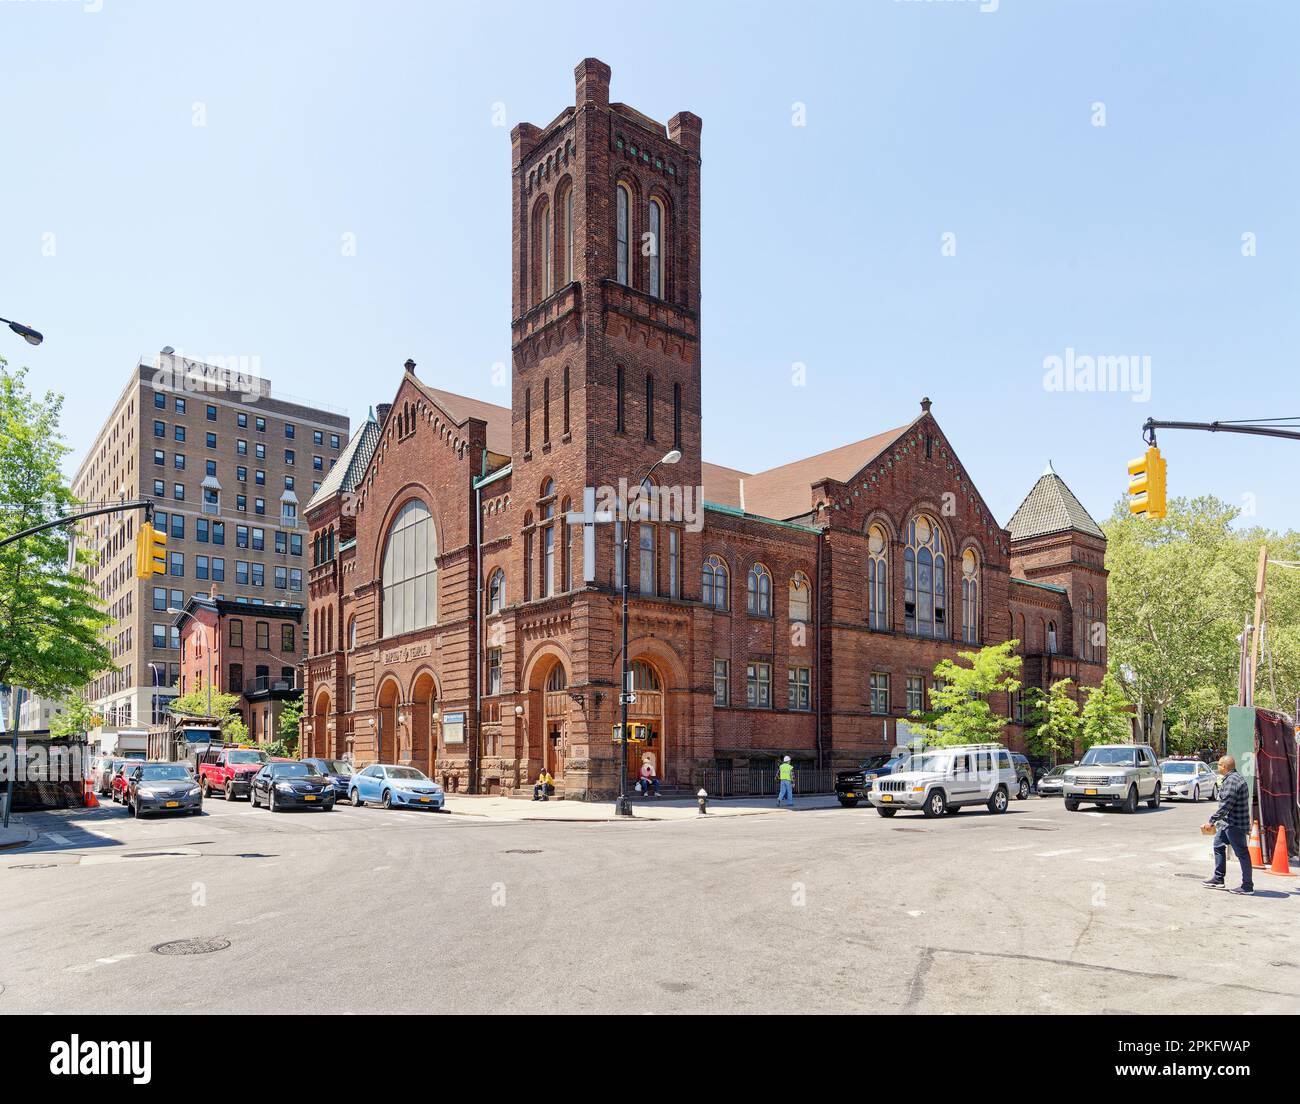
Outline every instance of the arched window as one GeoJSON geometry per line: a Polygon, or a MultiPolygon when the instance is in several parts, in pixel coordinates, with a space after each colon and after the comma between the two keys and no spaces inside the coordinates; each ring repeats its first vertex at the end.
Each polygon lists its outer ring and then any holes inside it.
{"type": "Polygon", "coordinates": [[[552,290],[552,261],[553,241],[552,214],[547,198],[542,198],[534,208],[532,246],[534,253],[534,302],[539,302],[549,296],[552,290]]]}
{"type": "Polygon", "coordinates": [[[962,640],[968,643],[976,643],[979,638],[979,571],[980,567],[978,556],[974,549],[967,548],[962,557],[962,640]]]}
{"type": "Polygon", "coordinates": [[[556,544],[557,537],[555,487],[553,479],[547,478],[541,488],[541,499],[538,506],[541,548],[540,581],[541,580],[541,597],[551,597],[555,592],[556,544]]]}
{"type": "Polygon", "coordinates": [[[506,580],[504,571],[499,568],[491,573],[488,588],[488,614],[500,613],[506,602],[506,580]]]}
{"type": "Polygon", "coordinates": [[[879,526],[872,526],[868,535],[868,578],[869,626],[873,629],[886,630],[889,626],[888,583],[888,541],[885,531],[879,526]]]}
{"type": "Polygon", "coordinates": [[[1058,650],[1057,641],[1057,629],[1055,621],[1053,620],[1047,622],[1046,635],[1046,649],[1049,654],[1056,654],[1058,650]]]}
{"type": "Polygon", "coordinates": [[[811,587],[807,576],[800,570],[791,579],[789,585],[789,620],[806,622],[810,620],[811,606],[811,587]]]}
{"type": "Polygon", "coordinates": [[[906,632],[928,637],[948,637],[946,611],[946,562],[941,531],[930,517],[919,515],[909,523],[904,558],[904,607],[906,632]]]}
{"type": "Polygon", "coordinates": [[[705,605],[721,610],[727,610],[729,606],[729,573],[725,564],[719,556],[711,555],[704,560],[702,571],[702,600],[705,605]]]}
{"type": "Polygon", "coordinates": [[[570,183],[565,188],[561,202],[562,279],[565,284],[574,281],[574,198],[575,190],[570,183]]]}
{"type": "Polygon", "coordinates": [[[1094,614],[1094,590],[1089,586],[1086,591],[1085,604],[1085,611],[1080,651],[1080,657],[1090,660],[1095,660],[1099,658],[1099,649],[1095,648],[1092,641],[1094,614]]]}
{"type": "Polygon", "coordinates": [[[387,538],[382,567],[382,636],[389,637],[430,626],[436,622],[437,594],[437,540],[433,520],[427,506],[422,501],[413,500],[401,508],[391,526],[387,538]]]}
{"type": "Polygon", "coordinates": [[[755,563],[748,572],[747,595],[747,608],[750,615],[771,616],[771,574],[762,563],[755,563]]]}
{"type": "Polygon", "coordinates": [[[357,619],[354,615],[349,621],[348,626],[348,650],[355,650],[357,643],[357,619]]]}
{"type": "Polygon", "coordinates": [[[629,220],[631,204],[629,188],[621,183],[616,186],[616,281],[630,286],[629,220]]]}
{"type": "Polygon", "coordinates": [[[647,244],[650,251],[648,255],[649,273],[648,290],[651,295],[658,297],[663,296],[663,261],[662,236],[664,220],[663,206],[660,200],[652,198],[648,205],[649,238],[647,244]]]}
{"type": "Polygon", "coordinates": [[[655,669],[643,660],[634,660],[630,665],[634,691],[659,691],[660,683],[655,669]]]}
{"type": "Polygon", "coordinates": [[[567,677],[566,672],[562,664],[557,662],[548,675],[546,686],[546,691],[551,692],[564,691],[567,687],[567,677]]]}

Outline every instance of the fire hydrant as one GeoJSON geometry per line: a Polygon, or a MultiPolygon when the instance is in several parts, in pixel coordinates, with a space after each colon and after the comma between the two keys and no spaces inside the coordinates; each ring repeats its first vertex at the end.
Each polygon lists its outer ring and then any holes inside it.
{"type": "Polygon", "coordinates": [[[707,814],[707,801],[708,795],[705,789],[701,788],[697,794],[698,806],[698,810],[701,815],[707,814]]]}

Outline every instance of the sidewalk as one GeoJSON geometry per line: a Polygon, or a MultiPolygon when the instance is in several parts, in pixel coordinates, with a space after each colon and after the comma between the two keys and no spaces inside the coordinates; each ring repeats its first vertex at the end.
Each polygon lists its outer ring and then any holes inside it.
{"type": "Polygon", "coordinates": [[[36,840],[38,836],[37,830],[27,825],[21,816],[15,814],[10,817],[10,825],[8,829],[0,827],[0,850],[4,850],[23,846],[36,840]]]}
{"type": "MultiPolygon", "coordinates": [[[[625,822],[627,818],[615,816],[613,799],[599,801],[551,800],[545,802],[498,796],[447,794],[445,808],[451,814],[509,821],[528,821],[625,822]]],[[[633,796],[633,820],[694,820],[751,815],[789,814],[789,810],[777,808],[774,797],[718,799],[709,799],[707,816],[701,817],[695,799],[644,799],[633,796]]],[[[795,811],[834,808],[838,803],[833,794],[796,797],[795,811]]]]}

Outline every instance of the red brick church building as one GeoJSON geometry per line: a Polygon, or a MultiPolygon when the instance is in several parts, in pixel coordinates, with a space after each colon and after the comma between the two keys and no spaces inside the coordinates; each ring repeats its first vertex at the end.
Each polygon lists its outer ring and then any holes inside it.
{"type": "Polygon", "coordinates": [[[576,68],[576,101],[544,128],[522,123],[512,132],[512,388],[510,409],[435,389],[408,363],[395,391],[360,428],[304,512],[313,535],[303,753],[413,763],[454,789],[497,793],[521,789],[545,763],[567,797],[614,792],[622,627],[618,547],[629,524],[629,653],[637,695],[631,719],[650,729],[649,751],[666,782],[694,785],[705,768],[769,763],[781,754],[828,768],[895,745],[901,719],[925,705],[935,663],[957,651],[1015,637],[1025,658],[1025,685],[1098,685],[1105,668],[1106,540],[1093,519],[1049,466],[1004,529],[994,518],[925,400],[907,423],[833,451],[750,474],[702,461],[699,255],[701,120],[684,111],[662,124],[609,98],[610,69],[592,58],[576,68]],[[673,449],[682,459],[656,468],[651,485],[660,508],[649,516],[596,521],[600,496],[631,485],[673,449]]]}

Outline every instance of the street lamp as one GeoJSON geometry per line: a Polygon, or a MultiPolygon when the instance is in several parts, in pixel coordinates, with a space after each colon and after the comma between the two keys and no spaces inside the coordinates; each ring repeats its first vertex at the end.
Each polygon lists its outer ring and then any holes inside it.
{"type": "Polygon", "coordinates": [[[22,323],[0,318],[0,323],[7,324],[11,331],[20,336],[31,345],[37,346],[43,342],[43,335],[34,329],[22,323]]]}
{"type": "MultiPolygon", "coordinates": [[[[621,759],[619,790],[615,811],[617,816],[632,816],[632,809],[626,788],[628,765],[628,755],[629,655],[629,544],[631,528],[631,518],[629,509],[624,526],[621,552],[622,628],[622,666],[620,695],[621,717],[620,735],[621,759]]],[[[657,468],[663,464],[672,465],[678,463],[682,457],[680,449],[673,449],[652,465],[637,482],[638,488],[643,487],[657,468]]]]}

